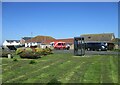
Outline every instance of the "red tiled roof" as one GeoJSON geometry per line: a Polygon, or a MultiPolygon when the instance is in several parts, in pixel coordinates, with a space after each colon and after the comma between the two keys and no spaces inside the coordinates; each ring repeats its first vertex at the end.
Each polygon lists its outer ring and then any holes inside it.
{"type": "Polygon", "coordinates": [[[24,41],[28,43],[31,42],[44,42],[48,40],[56,40],[52,37],[48,36],[37,36],[33,38],[26,41],[24,41]]]}
{"type": "Polygon", "coordinates": [[[65,39],[58,39],[52,40],[48,40],[43,43],[48,44],[51,42],[56,42],[60,41],[73,44],[74,43],[74,39],[72,38],[69,38],[65,39]]]}
{"type": "Polygon", "coordinates": [[[37,36],[33,38],[25,41],[26,43],[33,42],[40,42],[46,44],[50,44],[50,42],[56,42],[60,41],[73,44],[74,40],[73,38],[61,39],[56,39],[49,36],[37,36]]]}

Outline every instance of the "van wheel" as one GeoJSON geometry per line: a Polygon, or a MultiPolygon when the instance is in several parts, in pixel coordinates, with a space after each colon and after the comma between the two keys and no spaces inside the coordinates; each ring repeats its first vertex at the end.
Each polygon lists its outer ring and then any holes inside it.
{"type": "Polygon", "coordinates": [[[90,51],[90,48],[86,49],[89,51],[90,51]]]}
{"type": "Polygon", "coordinates": [[[69,47],[66,49],[69,50],[71,48],[69,47]]]}

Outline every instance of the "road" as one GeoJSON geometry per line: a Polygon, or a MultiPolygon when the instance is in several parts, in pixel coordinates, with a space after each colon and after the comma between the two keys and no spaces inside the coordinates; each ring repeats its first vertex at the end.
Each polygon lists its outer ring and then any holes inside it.
{"type": "MultiPolygon", "coordinates": [[[[110,51],[85,51],[85,55],[110,55],[108,54],[112,55],[116,55],[120,54],[120,52],[110,51]]],[[[74,50],[53,50],[54,53],[70,53],[74,54],[74,50]]]]}

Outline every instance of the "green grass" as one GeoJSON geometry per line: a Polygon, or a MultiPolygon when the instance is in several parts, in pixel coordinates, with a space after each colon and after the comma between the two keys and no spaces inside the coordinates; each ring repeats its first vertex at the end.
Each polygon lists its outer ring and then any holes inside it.
{"type": "Polygon", "coordinates": [[[2,59],[2,82],[5,83],[47,83],[51,82],[66,83],[118,83],[118,56],[116,55],[95,55],[80,57],[73,56],[72,54],[51,54],[38,59],[23,59],[19,58],[19,56],[15,56],[13,59],[3,58],[2,59]],[[31,64],[29,63],[33,60],[34,60],[35,64],[31,64]],[[14,58],[17,59],[17,62],[14,61],[14,58]]]}

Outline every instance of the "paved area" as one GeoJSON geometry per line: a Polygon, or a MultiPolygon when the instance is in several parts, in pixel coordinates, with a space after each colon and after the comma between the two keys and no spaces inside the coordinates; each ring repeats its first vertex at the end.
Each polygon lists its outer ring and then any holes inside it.
{"type": "MultiPolygon", "coordinates": [[[[113,55],[111,54],[116,55],[120,54],[120,52],[110,51],[85,51],[85,54],[88,55],[110,55],[108,54],[113,55]]],[[[53,50],[54,53],[70,53],[74,54],[74,50],[53,50]]]]}

